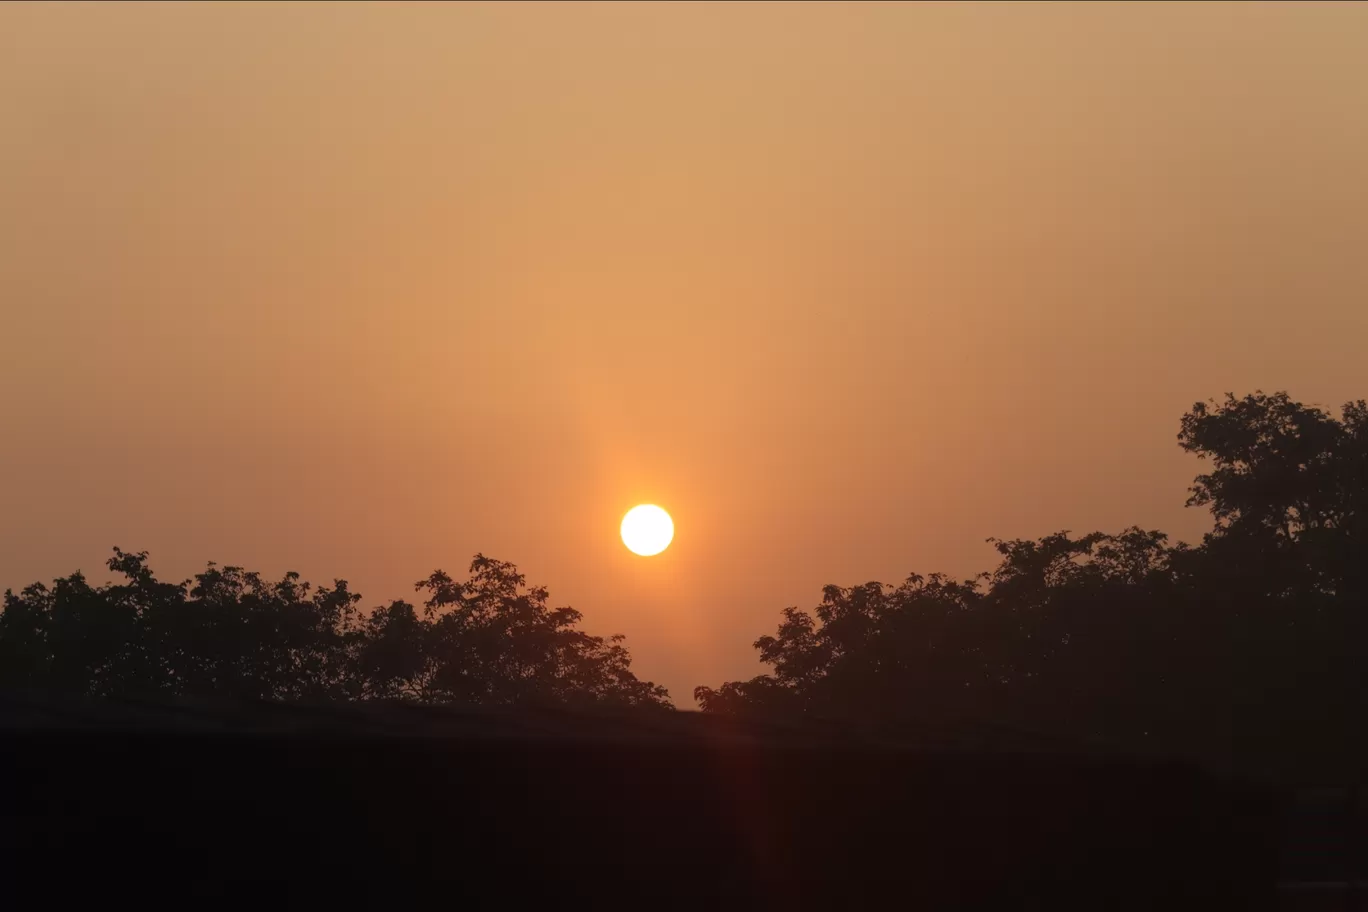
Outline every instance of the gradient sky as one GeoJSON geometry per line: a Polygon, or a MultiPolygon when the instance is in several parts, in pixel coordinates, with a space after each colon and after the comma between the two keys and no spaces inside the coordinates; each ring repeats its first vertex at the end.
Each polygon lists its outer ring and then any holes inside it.
{"type": "Polygon", "coordinates": [[[782,606],[815,604],[822,587],[938,570],[968,575],[994,563],[986,539],[1147,525],[1193,540],[1209,523],[1182,503],[1198,464],[1175,446],[1179,415],[1197,399],[1262,388],[1333,406],[1368,393],[1368,5],[185,5],[1,5],[0,27],[0,587],[83,569],[101,581],[110,546],[149,550],[160,574],[183,579],[209,559],[322,581],[345,575],[371,605],[404,596],[435,566],[461,572],[476,550],[510,561],[584,613],[589,631],[626,633],[639,671],[690,707],[692,686],[756,673],[751,641],[774,628],[782,606]],[[660,558],[634,558],[616,538],[621,513],[642,500],[663,504],[677,521],[676,543],[660,558]]]}

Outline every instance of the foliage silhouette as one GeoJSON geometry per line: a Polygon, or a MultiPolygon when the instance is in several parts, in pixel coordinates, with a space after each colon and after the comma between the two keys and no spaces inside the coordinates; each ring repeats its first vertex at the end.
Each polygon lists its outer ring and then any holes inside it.
{"type": "MultiPolygon", "coordinates": [[[[1182,418],[1178,442],[1210,466],[1194,480],[1188,503],[1211,510],[1215,525],[1198,545],[1172,544],[1162,532],[1133,527],[1116,534],[1060,532],[1034,540],[992,540],[1001,558],[995,569],[971,579],[914,574],[898,585],[827,586],[816,609],[786,608],[777,631],[754,642],[767,674],[694,691],[706,714],[838,720],[884,726],[1001,726],[1218,760],[1286,767],[1329,757],[1358,757],[1368,740],[1368,692],[1360,673],[1368,605],[1368,405],[1347,403],[1337,417],[1276,392],[1195,404],[1182,418]]],[[[154,577],[145,554],[116,550],[108,565],[123,581],[94,587],[80,573],[6,594],[0,621],[0,687],[86,697],[201,696],[300,701],[410,700],[425,703],[670,705],[665,689],[636,677],[621,638],[584,634],[579,611],[555,607],[510,564],[477,554],[464,581],[438,570],[416,584],[420,605],[398,600],[365,613],[344,580],[316,589],[292,573],[275,582],[241,568],[210,565],[192,580],[169,584],[154,577]]]]}
{"type": "Polygon", "coordinates": [[[969,581],[913,574],[900,585],[827,586],[813,611],[786,608],[777,632],[754,642],[769,674],[694,690],[704,712],[746,716],[835,717],[879,723],[1007,724],[1074,738],[1089,738],[1264,769],[1298,767],[1362,755],[1368,694],[1361,675],[1368,591],[1368,409],[1363,401],[1346,404],[1338,418],[1279,393],[1195,404],[1182,420],[1178,443],[1212,466],[1195,480],[1188,504],[1210,508],[1216,523],[1200,545],[1170,544],[1164,533],[1131,527],[1116,535],[1058,533],[1035,540],[993,541],[1002,559],[995,569],[969,581]]]}
{"type": "Polygon", "coordinates": [[[421,613],[402,600],[363,615],[345,581],[316,589],[293,572],[274,583],[241,568],[210,566],[192,580],[174,585],[155,579],[145,554],[116,550],[108,565],[126,582],[94,587],[78,572],[49,586],[35,583],[16,594],[7,590],[0,620],[0,686],[81,697],[217,696],[241,699],[302,700],[404,699],[427,703],[509,704],[529,701],[669,706],[665,689],[635,677],[622,636],[595,637],[578,630],[581,614],[570,608],[550,608],[545,588],[529,588],[515,566],[477,554],[465,582],[438,571],[415,585],[429,596],[421,613]]]}

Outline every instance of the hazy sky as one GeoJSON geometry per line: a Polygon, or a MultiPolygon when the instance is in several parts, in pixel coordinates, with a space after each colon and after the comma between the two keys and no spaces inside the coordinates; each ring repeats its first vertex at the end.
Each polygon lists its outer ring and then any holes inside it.
{"type": "Polygon", "coordinates": [[[692,686],[756,673],[751,641],[774,628],[782,606],[815,604],[822,587],[938,570],[967,575],[993,564],[985,539],[1144,525],[1196,539],[1208,521],[1182,504],[1198,464],[1175,446],[1178,417],[1194,400],[1261,387],[1332,406],[1368,393],[1368,5],[297,5],[2,5],[0,27],[0,587],[83,569],[102,582],[110,546],[149,550],[160,574],[184,578],[212,560],[325,581],[345,575],[371,604],[413,595],[411,583],[436,567],[462,572],[474,551],[513,561],[599,633],[626,632],[638,669],[690,707],[692,686]],[[616,538],[621,513],[642,500],[663,504],[676,518],[676,543],[659,558],[634,558],[616,538]]]}

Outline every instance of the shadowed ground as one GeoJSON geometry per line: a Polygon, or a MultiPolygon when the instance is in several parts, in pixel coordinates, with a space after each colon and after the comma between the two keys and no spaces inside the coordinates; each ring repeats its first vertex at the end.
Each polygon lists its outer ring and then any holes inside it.
{"type": "Polygon", "coordinates": [[[332,897],[372,903],[435,900],[484,906],[537,898],[569,906],[831,908],[879,906],[1037,908],[1273,907],[1285,826],[1283,791],[1227,782],[1183,765],[1126,759],[1001,732],[935,733],[889,739],[832,729],[744,726],[691,713],[622,714],[541,710],[455,710],[386,705],[303,708],[278,705],[80,705],[12,701],[3,705],[4,860],[8,882],[32,881],[51,898],[72,890],[117,894],[265,898],[285,889],[294,901],[332,897]]]}

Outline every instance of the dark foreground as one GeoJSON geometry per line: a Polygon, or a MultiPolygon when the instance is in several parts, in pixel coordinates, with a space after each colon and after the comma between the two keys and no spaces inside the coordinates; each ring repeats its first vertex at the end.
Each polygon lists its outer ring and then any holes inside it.
{"type": "MultiPolygon", "coordinates": [[[[928,737],[915,746],[808,731],[734,727],[692,713],[630,717],[560,712],[460,712],[401,707],[298,709],[283,707],[63,707],[11,701],[0,706],[1,858],[6,894],[49,903],[75,893],[105,898],[191,897],[397,906],[423,900],[485,908],[536,900],[567,908],[971,908],[1031,909],[1288,908],[1289,804],[1285,791],[1220,780],[1183,765],[1136,761],[1011,739],[928,737]]],[[[1311,872],[1324,846],[1313,848],[1302,868],[1311,872]]]]}

